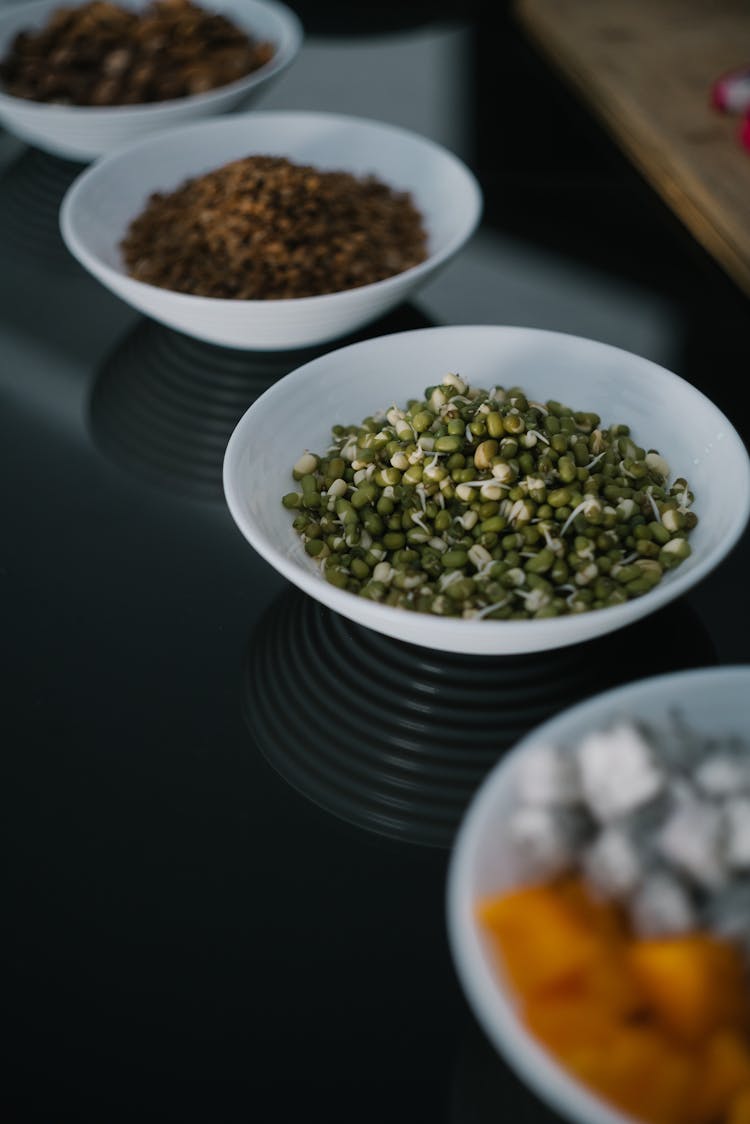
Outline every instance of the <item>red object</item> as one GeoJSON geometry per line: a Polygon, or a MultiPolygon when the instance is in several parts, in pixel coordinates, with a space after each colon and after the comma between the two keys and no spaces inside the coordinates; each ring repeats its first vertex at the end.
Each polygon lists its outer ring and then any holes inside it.
{"type": "Polygon", "coordinates": [[[750,66],[726,72],[712,84],[710,100],[713,107],[721,112],[728,113],[743,113],[750,110],[750,66]]]}
{"type": "Polygon", "coordinates": [[[746,149],[750,151],[750,112],[745,117],[739,132],[739,138],[740,142],[746,149]]]}

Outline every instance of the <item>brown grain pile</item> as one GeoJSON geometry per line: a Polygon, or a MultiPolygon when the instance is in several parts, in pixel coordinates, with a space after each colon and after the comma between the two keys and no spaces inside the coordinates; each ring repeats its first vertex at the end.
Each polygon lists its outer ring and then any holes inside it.
{"type": "Polygon", "coordinates": [[[387,278],[421,262],[426,256],[426,236],[421,216],[408,192],[396,192],[373,176],[358,178],[344,171],[323,171],[279,157],[259,155],[235,161],[206,174],[187,181],[171,194],[153,194],[143,212],[131,223],[120,247],[130,276],[153,285],[199,296],[235,299],[271,299],[304,297],[354,288],[387,278]]]}
{"type": "Polygon", "coordinates": [[[274,54],[273,44],[255,40],[222,15],[207,11],[188,0],[156,0],[138,13],[105,0],[92,0],[82,6],[55,9],[44,28],[20,32],[0,65],[0,81],[6,93],[31,100],[82,106],[109,106],[148,103],[202,93],[244,77],[266,63],[274,54]]]}

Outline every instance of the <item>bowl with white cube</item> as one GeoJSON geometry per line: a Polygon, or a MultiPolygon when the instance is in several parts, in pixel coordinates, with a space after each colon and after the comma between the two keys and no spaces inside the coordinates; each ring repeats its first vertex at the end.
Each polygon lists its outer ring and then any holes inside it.
{"type": "Polygon", "coordinates": [[[750,1108],[750,735],[747,728],[750,664],[695,669],[642,679],[600,694],[574,706],[530,732],[488,774],[469,805],[454,841],[447,881],[447,925],[452,956],[466,999],[491,1043],[534,1092],[564,1118],[580,1124],[687,1124],[736,1124],[750,1108]]]}

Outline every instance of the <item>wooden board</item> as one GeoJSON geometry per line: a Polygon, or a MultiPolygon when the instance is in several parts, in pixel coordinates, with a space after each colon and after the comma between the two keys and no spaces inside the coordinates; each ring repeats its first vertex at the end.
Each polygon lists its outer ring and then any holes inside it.
{"type": "Polygon", "coordinates": [[[517,0],[515,11],[521,25],[557,68],[569,79],[641,171],[698,240],[746,292],[750,295],[750,152],[738,145],[739,118],[725,116],[710,106],[710,88],[715,79],[730,69],[750,65],[750,0],[517,0]]]}

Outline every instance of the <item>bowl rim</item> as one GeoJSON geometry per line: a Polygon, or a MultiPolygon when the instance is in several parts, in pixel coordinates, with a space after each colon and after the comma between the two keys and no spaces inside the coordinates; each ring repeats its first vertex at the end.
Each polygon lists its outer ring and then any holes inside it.
{"type": "Polygon", "coordinates": [[[192,307],[227,309],[311,309],[334,300],[338,303],[361,301],[361,294],[382,292],[398,284],[414,282],[431,273],[463,247],[477,230],[483,211],[483,194],[478,180],[469,166],[446,146],[413,130],[375,118],[327,111],[278,109],[274,110],[257,110],[206,117],[169,130],[170,140],[211,130],[222,123],[227,129],[272,121],[314,120],[367,129],[415,142],[432,151],[461,176],[466,188],[466,215],[461,228],[439,252],[430,253],[425,260],[405,270],[369,284],[322,294],[295,298],[241,300],[229,298],[207,297],[184,293],[140,281],[104,262],[81,241],[74,227],[75,213],[79,195],[91,181],[118,161],[134,158],[146,149],[159,147],[162,130],[122,146],[96,160],[82,171],[71,184],[61,202],[59,217],[61,233],[71,253],[95,275],[108,277],[116,286],[124,283],[146,301],[155,293],[188,311],[192,307]]]}
{"type": "MultiPolygon", "coordinates": [[[[44,102],[20,97],[9,93],[0,84],[0,107],[33,115],[55,114],[61,116],[73,113],[81,123],[85,118],[91,121],[111,119],[118,117],[146,117],[159,111],[165,114],[172,110],[205,106],[221,102],[225,96],[245,92],[285,68],[299,52],[304,39],[304,27],[297,13],[282,0],[243,0],[248,9],[246,16],[250,22],[253,10],[264,9],[274,14],[279,21],[280,37],[278,48],[268,61],[246,75],[216,88],[200,93],[152,102],[110,106],[68,105],[44,102]]],[[[17,2],[0,10],[0,34],[6,19],[22,11],[30,17],[36,12],[59,7],[58,0],[32,0],[27,4],[17,2]]]]}
{"type": "Polygon", "coordinates": [[[578,1124],[642,1124],[637,1120],[604,1100],[578,1080],[535,1037],[518,1017],[511,997],[479,953],[481,936],[470,912],[475,901],[469,889],[476,850],[486,828],[486,817],[501,789],[510,785],[518,759],[535,745],[555,740],[556,732],[591,716],[615,712],[641,697],[663,695],[668,707],[672,688],[688,690],[694,685],[734,680],[744,696],[750,691],[750,661],[684,669],[647,676],[601,691],[566,708],[530,729],[496,762],[482,780],[468,804],[454,837],[446,872],[444,900],[444,919],[450,955],[464,996],[491,1044],[531,1089],[551,1107],[578,1124]]]}
{"type": "MultiPolygon", "coordinates": [[[[740,455],[744,466],[743,479],[736,482],[736,507],[731,532],[713,543],[705,558],[686,571],[682,566],[670,573],[668,582],[659,584],[643,596],[622,604],[595,611],[597,627],[591,637],[618,630],[661,608],[698,584],[730,554],[750,521],[750,456],[736,428],[718,406],[694,385],[667,368],[616,345],[556,330],[514,325],[463,324],[418,328],[369,338],[330,350],[294,369],[261,394],[238,421],[226,445],[222,474],[225,499],[236,525],[253,548],[283,576],[328,607],[361,624],[363,614],[354,612],[359,596],[332,586],[314,570],[307,571],[284,554],[243,514],[240,485],[233,471],[259,412],[277,398],[291,395],[299,382],[314,378],[333,356],[346,353],[356,360],[357,351],[385,348],[398,339],[405,341],[410,337],[452,333],[505,335],[518,333],[581,342],[591,347],[617,352],[650,366],[654,378],[659,378],[697,397],[725,428],[725,437],[740,455]]],[[[469,644],[480,624],[483,638],[522,635],[529,646],[491,649],[505,652],[538,651],[555,646],[547,641],[551,630],[562,628],[556,643],[566,646],[585,641],[588,637],[564,638],[564,633],[585,614],[548,619],[515,621],[469,620],[410,613],[397,607],[367,602],[366,611],[390,626],[389,635],[401,635],[404,617],[419,617],[425,633],[433,633],[433,641],[412,641],[442,650],[471,651],[469,646],[442,648],[437,638],[449,634],[454,643],[469,644]],[[545,638],[545,643],[534,645],[535,638],[545,638]]]]}

